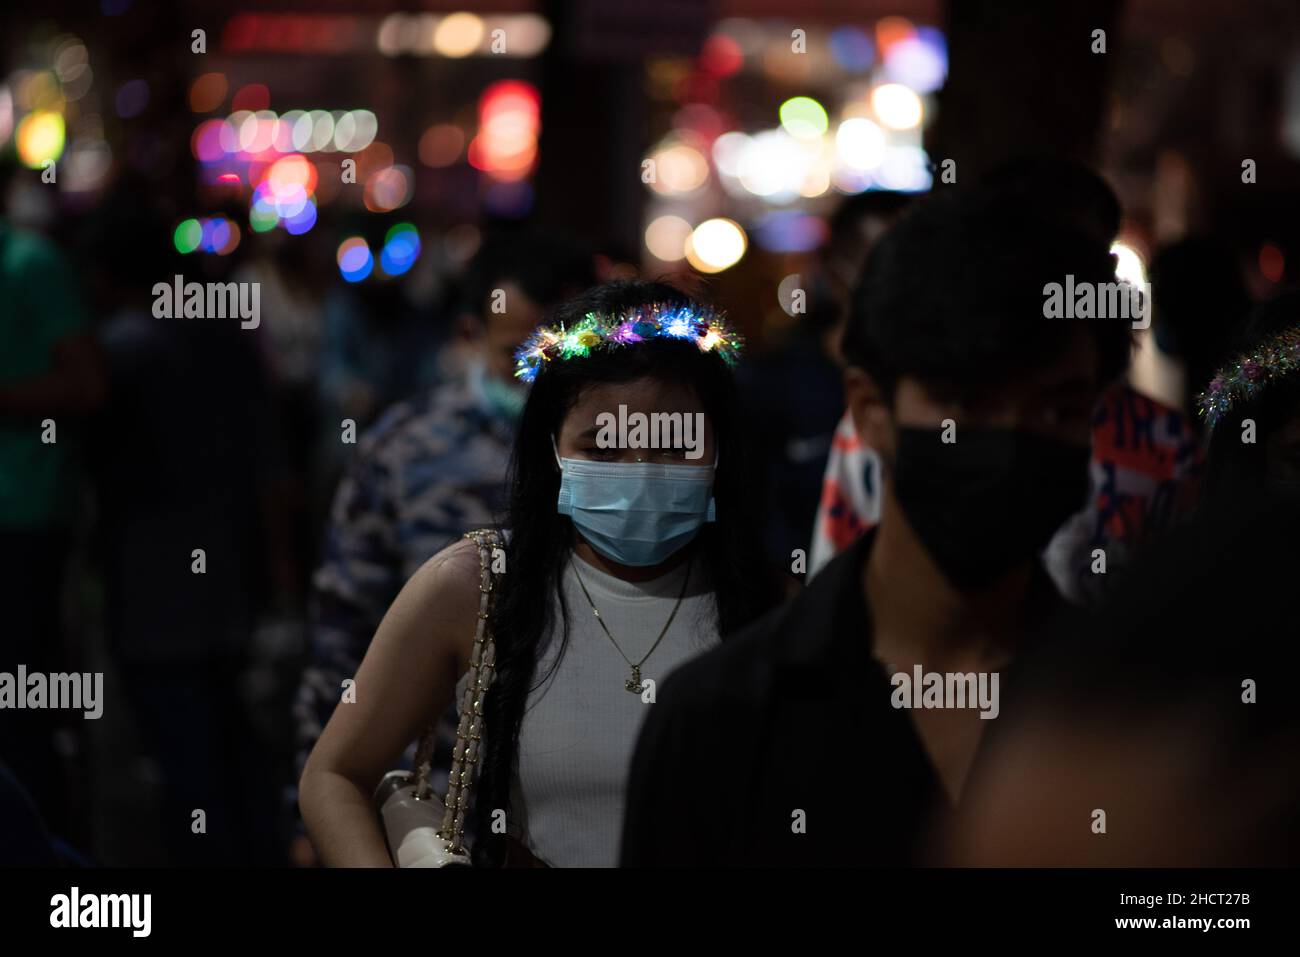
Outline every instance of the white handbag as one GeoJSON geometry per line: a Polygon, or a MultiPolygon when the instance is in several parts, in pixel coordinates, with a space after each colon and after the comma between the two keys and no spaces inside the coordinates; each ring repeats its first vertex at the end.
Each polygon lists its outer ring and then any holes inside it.
{"type": "Polygon", "coordinates": [[[480,754],[483,700],[494,676],[495,646],[489,622],[494,583],[492,565],[493,551],[501,547],[501,538],[494,530],[480,529],[464,535],[478,544],[480,561],[480,603],[468,678],[459,709],[459,720],[445,802],[433,792],[429,782],[437,722],[423,733],[414,761],[415,771],[395,770],[385,775],[375,793],[374,797],[394,865],[401,868],[422,867],[470,866],[470,857],[461,840],[480,754]]]}

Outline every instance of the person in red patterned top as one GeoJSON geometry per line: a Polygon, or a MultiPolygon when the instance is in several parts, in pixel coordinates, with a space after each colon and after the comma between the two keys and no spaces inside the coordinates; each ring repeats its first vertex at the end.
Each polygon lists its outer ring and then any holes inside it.
{"type": "MultiPolygon", "coordinates": [[[[1186,416],[1122,383],[1104,392],[1094,412],[1090,504],[1066,522],[1048,545],[1043,557],[1057,586],[1074,601],[1084,600],[1093,594],[1095,549],[1105,550],[1108,568],[1194,507],[1204,457],[1198,436],[1186,416]]],[[[810,576],[879,521],[880,496],[880,462],[874,451],[863,445],[846,412],[836,431],[826,472],[809,563],[810,576]]]]}

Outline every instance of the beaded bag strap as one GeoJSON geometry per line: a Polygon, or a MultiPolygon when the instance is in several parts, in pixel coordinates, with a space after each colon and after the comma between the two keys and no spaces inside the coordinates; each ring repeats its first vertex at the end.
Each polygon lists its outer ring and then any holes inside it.
{"type": "MultiPolygon", "coordinates": [[[[465,538],[472,540],[478,545],[480,565],[480,599],[467,683],[459,707],[459,719],[446,796],[444,820],[437,834],[448,842],[452,853],[463,853],[462,841],[465,817],[468,810],[481,750],[483,701],[495,675],[495,644],[489,621],[495,585],[492,563],[494,554],[503,544],[496,530],[480,529],[465,534],[465,538]]],[[[416,773],[415,796],[425,800],[431,795],[429,781],[436,730],[436,721],[422,737],[415,759],[416,773]]]]}

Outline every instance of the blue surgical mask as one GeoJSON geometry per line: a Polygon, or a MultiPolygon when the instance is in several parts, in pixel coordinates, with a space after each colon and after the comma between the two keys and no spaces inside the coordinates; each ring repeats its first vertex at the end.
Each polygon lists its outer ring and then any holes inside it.
{"type": "Polygon", "coordinates": [[[607,559],[623,565],[644,567],[660,564],[694,539],[703,523],[716,520],[712,491],[716,462],[711,467],[650,463],[601,462],[560,457],[555,454],[562,473],[557,509],[560,514],[567,515],[592,547],[607,559]]]}

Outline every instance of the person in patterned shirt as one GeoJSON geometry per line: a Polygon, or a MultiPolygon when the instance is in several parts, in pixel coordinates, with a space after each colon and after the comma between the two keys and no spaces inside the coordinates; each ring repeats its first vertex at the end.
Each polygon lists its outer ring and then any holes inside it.
{"type": "MultiPolygon", "coordinates": [[[[551,306],[595,281],[593,259],[585,250],[558,237],[526,234],[490,240],[479,253],[467,279],[466,322],[473,334],[467,342],[447,347],[453,373],[431,391],[389,408],[363,436],[336,492],[322,546],[322,562],[313,579],[308,657],[294,706],[297,752],[295,781],[343,692],[343,681],[353,676],[384,614],[406,581],[429,558],[471,529],[493,523],[504,501],[506,471],[513,440],[513,427],[526,394],[513,378],[513,352],[551,306]]],[[[455,735],[454,708],[441,720],[434,762],[434,785],[444,787],[455,735]]],[[[291,847],[291,859],[302,866],[315,863],[309,842],[299,833],[291,847]]]]}

